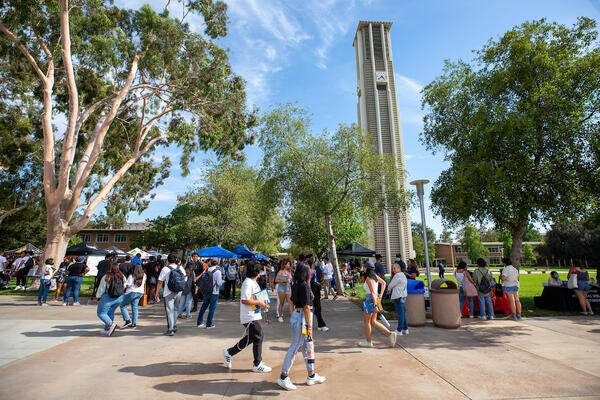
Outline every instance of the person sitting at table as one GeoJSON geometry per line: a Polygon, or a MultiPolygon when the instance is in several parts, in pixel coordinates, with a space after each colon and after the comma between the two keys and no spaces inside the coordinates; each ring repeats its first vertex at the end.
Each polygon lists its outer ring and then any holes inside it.
{"type": "Polygon", "coordinates": [[[558,287],[562,286],[562,281],[559,276],[559,275],[556,271],[552,271],[549,278],[548,277],[547,286],[558,286],[558,287]]]}

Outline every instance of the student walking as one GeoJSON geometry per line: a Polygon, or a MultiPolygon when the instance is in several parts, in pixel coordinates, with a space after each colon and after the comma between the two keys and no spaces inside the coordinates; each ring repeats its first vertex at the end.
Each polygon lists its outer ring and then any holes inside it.
{"type": "MultiPolygon", "coordinates": [[[[203,302],[200,309],[197,320],[197,328],[203,328],[210,329],[214,328],[213,319],[218,302],[220,287],[223,282],[221,271],[218,267],[218,261],[214,259],[210,261],[210,266],[203,274],[208,274],[212,279],[212,289],[208,292],[203,293],[203,302]],[[208,314],[206,324],[203,323],[204,314],[208,307],[208,314]]],[[[200,280],[203,281],[203,276],[200,276],[200,280]]],[[[204,288],[200,287],[201,291],[204,288]]]]}
{"type": "Polygon", "coordinates": [[[103,334],[107,336],[111,336],[118,325],[114,320],[114,315],[115,311],[121,304],[125,287],[125,277],[119,268],[118,263],[112,263],[107,273],[102,277],[95,296],[99,299],[97,306],[97,316],[104,324],[104,329],[103,334]]]}
{"type": "Polygon", "coordinates": [[[392,278],[388,286],[388,290],[391,295],[390,297],[396,309],[398,316],[398,324],[395,332],[397,336],[408,335],[409,333],[406,315],[405,303],[407,295],[407,279],[404,273],[402,273],[401,266],[398,264],[393,264],[392,269],[392,278]]]}
{"type": "Polygon", "coordinates": [[[295,390],[296,386],[290,381],[289,374],[297,352],[301,350],[303,355],[308,375],[306,382],[309,386],[319,383],[325,382],[326,378],[317,374],[315,370],[314,344],[312,336],[312,314],[311,310],[312,302],[312,295],[309,283],[310,271],[307,265],[301,264],[295,269],[291,291],[291,296],[294,309],[290,318],[290,325],[292,333],[292,337],[291,342],[284,359],[280,376],[277,383],[281,387],[287,390],[295,390]]]}
{"type": "Polygon", "coordinates": [[[375,273],[374,265],[370,262],[367,262],[364,274],[365,278],[364,287],[366,295],[364,303],[364,316],[365,340],[358,343],[358,346],[363,347],[373,347],[371,333],[372,335],[372,327],[374,326],[386,335],[389,339],[391,346],[394,347],[396,343],[397,337],[396,332],[392,332],[377,320],[378,309],[382,295],[379,295],[378,290],[378,284],[380,284],[382,292],[385,291],[386,286],[386,282],[375,273]]]}
{"type": "Polygon", "coordinates": [[[262,267],[257,262],[251,262],[246,269],[246,278],[242,284],[240,298],[240,322],[245,327],[244,335],[234,346],[223,350],[224,361],[227,368],[232,368],[232,358],[250,344],[252,344],[254,362],[253,360],[252,371],[258,373],[264,373],[269,372],[273,369],[266,365],[262,360],[262,354],[263,332],[261,322],[262,317],[261,312],[262,309],[268,309],[268,303],[257,299],[253,296],[261,291],[260,287],[257,282],[262,267]]]}
{"type": "Polygon", "coordinates": [[[137,327],[139,303],[144,293],[146,281],[146,275],[141,264],[135,264],[133,271],[126,279],[126,290],[120,308],[124,323],[122,329],[130,327],[134,329],[137,327]],[[132,318],[130,319],[128,308],[131,304],[132,318]]]}
{"type": "Polygon", "coordinates": [[[168,265],[162,268],[157,282],[155,302],[159,302],[159,296],[160,290],[164,285],[163,292],[163,298],[167,322],[167,330],[164,335],[173,336],[177,331],[177,314],[182,291],[177,291],[171,290],[169,283],[171,274],[177,269],[185,278],[185,270],[179,263],[179,258],[173,254],[169,254],[167,258],[168,265]]]}

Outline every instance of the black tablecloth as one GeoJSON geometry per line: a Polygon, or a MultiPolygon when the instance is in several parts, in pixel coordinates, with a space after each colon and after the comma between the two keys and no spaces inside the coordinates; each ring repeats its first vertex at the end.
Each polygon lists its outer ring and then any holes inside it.
{"type": "MultiPolygon", "coordinates": [[[[574,290],[565,287],[545,286],[542,292],[542,295],[534,297],[534,302],[537,307],[561,311],[581,311],[579,303],[574,290]]],[[[600,287],[597,285],[591,285],[588,294],[588,299],[593,309],[600,309],[600,287]]]]}

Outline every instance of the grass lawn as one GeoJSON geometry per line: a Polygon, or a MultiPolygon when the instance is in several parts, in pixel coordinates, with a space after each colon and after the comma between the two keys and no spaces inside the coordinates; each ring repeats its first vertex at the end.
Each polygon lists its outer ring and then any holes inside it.
{"type": "MultiPolygon", "coordinates": [[[[83,298],[87,297],[91,297],[92,293],[93,286],[95,278],[94,276],[84,276],[80,290],[79,296],[83,298]]],[[[37,296],[38,291],[25,291],[21,290],[17,291],[12,289],[10,290],[4,290],[0,291],[0,295],[16,295],[37,296]]],[[[16,278],[12,278],[10,282],[11,289],[16,286],[16,278]]],[[[54,296],[55,291],[51,291],[48,297],[54,296]]],[[[27,281],[28,285],[33,281],[30,277],[27,281]]],[[[64,295],[64,289],[61,294],[61,296],[64,295]]]]}
{"type": "MultiPolygon", "coordinates": [[[[534,296],[540,296],[543,289],[542,282],[547,282],[551,270],[555,270],[559,273],[561,280],[567,280],[567,269],[548,269],[546,274],[538,273],[533,273],[533,269],[529,269],[532,273],[520,275],[520,284],[519,295],[522,305],[524,315],[529,317],[542,316],[554,316],[575,315],[579,312],[563,312],[538,308],[534,304],[534,296]]],[[[357,297],[350,297],[356,304],[362,307],[362,302],[365,297],[365,292],[361,283],[356,286],[357,297]]],[[[393,312],[394,315],[388,318],[397,318],[395,315],[395,309],[393,305],[390,301],[383,301],[384,310],[393,312]]],[[[446,273],[445,277],[449,280],[456,282],[453,274],[446,273]]],[[[436,269],[435,274],[432,273],[432,280],[438,277],[436,269]]],[[[590,271],[590,277],[596,279],[596,274],[590,271]]],[[[418,279],[425,280],[426,277],[423,273],[418,279]]],[[[498,280],[498,273],[493,276],[498,280]]]]}

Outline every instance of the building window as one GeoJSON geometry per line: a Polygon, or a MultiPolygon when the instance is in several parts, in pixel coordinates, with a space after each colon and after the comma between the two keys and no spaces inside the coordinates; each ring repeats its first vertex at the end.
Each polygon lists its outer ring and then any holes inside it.
{"type": "Polygon", "coordinates": [[[96,243],[108,243],[108,234],[102,233],[98,233],[96,237],[96,243]]]}
{"type": "Polygon", "coordinates": [[[460,246],[455,246],[455,252],[458,253],[465,253],[462,247],[460,246]]]}
{"type": "Polygon", "coordinates": [[[84,242],[90,242],[91,240],[91,235],[88,233],[84,233],[79,235],[80,239],[84,242]]]}
{"type": "Polygon", "coordinates": [[[489,262],[491,264],[499,264],[497,265],[501,264],[501,259],[498,257],[490,257],[489,262]]]}
{"type": "Polygon", "coordinates": [[[489,252],[492,253],[501,253],[500,247],[496,246],[491,246],[489,247],[488,248],[489,252]]]}
{"type": "Polygon", "coordinates": [[[117,243],[126,243],[127,241],[127,234],[115,234],[114,237],[114,242],[117,243]]]}

